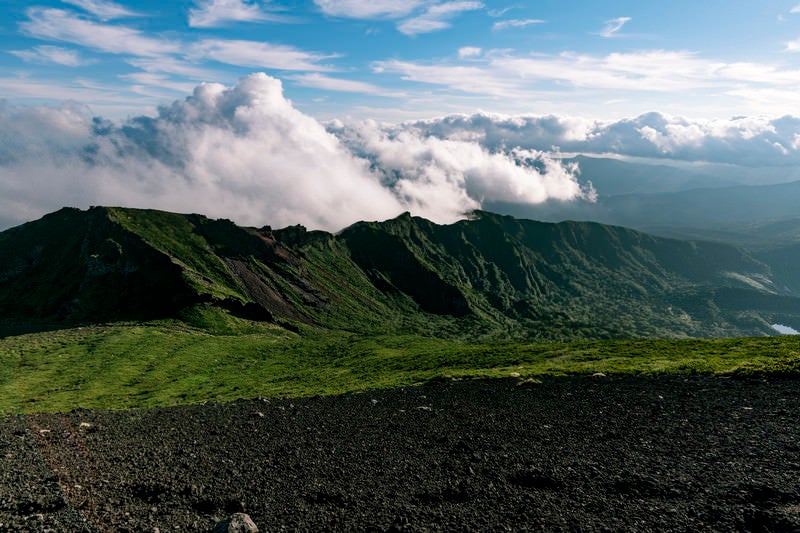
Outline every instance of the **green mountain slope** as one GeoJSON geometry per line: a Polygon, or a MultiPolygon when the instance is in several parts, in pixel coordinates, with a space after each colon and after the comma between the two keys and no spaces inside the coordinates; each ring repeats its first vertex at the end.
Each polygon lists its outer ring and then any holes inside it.
{"type": "Polygon", "coordinates": [[[309,232],[299,226],[279,230],[238,227],[230,221],[148,210],[97,207],[86,211],[65,209],[0,234],[0,316],[5,323],[55,322],[62,323],[178,318],[202,327],[239,319],[271,322],[290,329],[309,326],[366,333],[412,333],[453,338],[566,340],[575,338],[767,335],[776,316],[786,325],[800,325],[800,300],[773,284],[771,268],[734,247],[721,244],[690,242],[659,238],[623,228],[591,223],[549,224],[478,212],[469,220],[443,226],[406,214],[385,222],[360,222],[336,234],[309,232]]]}

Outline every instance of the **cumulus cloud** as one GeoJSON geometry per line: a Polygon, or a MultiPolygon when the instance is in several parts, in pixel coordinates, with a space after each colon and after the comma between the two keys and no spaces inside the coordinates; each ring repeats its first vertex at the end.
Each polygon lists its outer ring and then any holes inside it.
{"type": "Polygon", "coordinates": [[[476,57],[482,55],[482,49],[479,47],[470,46],[467,46],[459,48],[458,53],[459,58],[463,58],[476,57]]]}
{"type": "Polygon", "coordinates": [[[252,225],[271,224],[277,226],[301,223],[313,228],[337,230],[357,220],[391,218],[406,209],[439,222],[451,222],[486,201],[536,203],[551,199],[566,200],[586,195],[575,180],[576,169],[565,167],[544,153],[527,149],[493,152],[471,140],[438,139],[406,126],[393,128],[369,122],[326,127],[293,107],[283,94],[281,81],[261,73],[242,78],[234,87],[206,83],[195,88],[191,96],[161,108],[156,116],[139,116],[117,123],[91,116],[87,108],[71,104],[53,108],[0,105],[0,226],[27,221],[64,205],[124,205],[203,213],[252,225]]]}
{"type": "Polygon", "coordinates": [[[330,127],[354,152],[372,161],[374,170],[381,174],[383,183],[399,196],[401,201],[417,214],[435,220],[451,220],[457,218],[464,212],[478,208],[485,202],[500,202],[520,204],[537,204],[550,200],[573,200],[577,198],[591,198],[594,191],[582,189],[576,178],[577,168],[566,167],[546,153],[534,150],[514,149],[503,152],[491,152],[473,140],[465,139],[442,139],[426,135],[420,130],[411,126],[390,126],[368,121],[346,126],[336,123],[330,127]]]}

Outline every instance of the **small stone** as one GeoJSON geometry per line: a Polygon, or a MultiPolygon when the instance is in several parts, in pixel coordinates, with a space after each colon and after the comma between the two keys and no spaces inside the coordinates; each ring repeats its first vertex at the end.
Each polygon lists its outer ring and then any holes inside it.
{"type": "Polygon", "coordinates": [[[241,513],[237,513],[217,523],[212,530],[211,533],[255,533],[259,531],[256,525],[247,514],[241,513]]]}

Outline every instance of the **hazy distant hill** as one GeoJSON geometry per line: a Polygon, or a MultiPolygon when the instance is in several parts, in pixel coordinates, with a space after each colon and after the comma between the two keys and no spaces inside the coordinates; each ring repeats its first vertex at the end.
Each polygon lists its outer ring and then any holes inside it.
{"type": "Polygon", "coordinates": [[[584,183],[591,182],[600,194],[605,197],[626,194],[646,194],[672,192],[702,188],[737,186],[742,183],[729,175],[718,175],[718,171],[689,171],[685,168],[662,164],[645,164],[616,159],[580,155],[564,161],[578,163],[580,169],[579,180],[584,183]]]}
{"type": "Polygon", "coordinates": [[[659,336],[727,336],[771,334],[769,324],[775,321],[800,327],[800,300],[773,281],[771,267],[730,245],[663,239],[620,227],[571,222],[552,224],[478,212],[469,220],[443,226],[406,214],[386,222],[360,222],[336,234],[309,232],[299,226],[279,230],[237,227],[231,221],[156,211],[99,207],[84,211],[66,208],[37,220],[0,233],[0,315],[6,321],[60,321],[65,323],[177,317],[199,323],[216,311],[293,328],[301,324],[363,332],[415,332],[457,337],[554,339],[659,336]]]}
{"type": "MultiPolygon", "coordinates": [[[[550,221],[573,220],[586,220],[635,228],[642,231],[681,238],[695,238],[748,244],[772,240],[769,230],[756,231],[780,219],[797,219],[800,215],[800,181],[780,184],[719,187],[685,190],[674,192],[617,194],[612,196],[603,195],[601,190],[597,201],[553,202],[531,206],[503,204],[492,204],[491,209],[516,216],[550,221]]],[[[788,231],[784,229],[775,236],[783,239],[788,231]]]]}

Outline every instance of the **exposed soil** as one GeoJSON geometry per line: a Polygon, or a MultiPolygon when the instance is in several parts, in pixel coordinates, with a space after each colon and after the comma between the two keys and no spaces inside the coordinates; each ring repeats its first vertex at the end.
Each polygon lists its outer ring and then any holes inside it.
{"type": "Polygon", "coordinates": [[[243,510],[264,531],[439,531],[565,530],[600,531],[800,531],[800,380],[742,380],[704,377],[596,378],[545,378],[541,384],[509,380],[446,382],[363,394],[295,400],[254,400],[225,404],[114,412],[77,411],[62,415],[41,415],[0,419],[0,530],[113,531],[209,531],[220,518],[243,510]]]}

